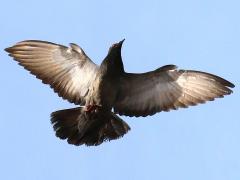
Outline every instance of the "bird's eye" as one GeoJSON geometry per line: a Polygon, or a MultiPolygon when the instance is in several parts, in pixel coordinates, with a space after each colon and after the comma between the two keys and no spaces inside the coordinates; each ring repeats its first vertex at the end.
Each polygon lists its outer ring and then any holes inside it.
{"type": "Polygon", "coordinates": [[[119,44],[114,44],[113,43],[112,48],[116,48],[118,45],[119,44]]]}

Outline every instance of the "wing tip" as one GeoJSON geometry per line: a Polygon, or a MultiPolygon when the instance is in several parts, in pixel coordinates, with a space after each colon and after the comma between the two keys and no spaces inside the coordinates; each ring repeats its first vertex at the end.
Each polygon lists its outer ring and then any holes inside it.
{"type": "Polygon", "coordinates": [[[228,81],[227,80],[228,84],[228,87],[234,88],[236,86],[234,84],[228,81]]]}
{"type": "Polygon", "coordinates": [[[4,50],[9,53],[13,52],[13,48],[11,47],[7,47],[9,48],[5,48],[4,50]]]}
{"type": "Polygon", "coordinates": [[[204,76],[214,80],[218,82],[224,86],[232,88],[236,87],[235,86],[235,85],[229,81],[221,77],[210,73],[199,71],[191,70],[187,70],[187,72],[192,73],[196,73],[202,76],[204,76]]]}
{"type": "Polygon", "coordinates": [[[216,80],[218,81],[223,85],[227,87],[233,88],[236,86],[234,84],[227,80],[223,78],[216,76],[217,77],[216,80]]]}

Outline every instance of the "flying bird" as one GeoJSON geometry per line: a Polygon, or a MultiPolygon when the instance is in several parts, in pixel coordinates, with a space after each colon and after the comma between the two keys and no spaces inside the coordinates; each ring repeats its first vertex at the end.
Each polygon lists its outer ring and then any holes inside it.
{"type": "Polygon", "coordinates": [[[124,66],[122,61],[121,52],[122,45],[124,40],[114,44],[110,48],[105,58],[99,66],[94,63],[78,45],[71,43],[69,47],[49,42],[37,40],[26,40],[18,43],[11,47],[5,49],[18,63],[33,74],[45,84],[49,84],[52,89],[61,97],[79,106],[75,108],[56,111],[51,114],[51,121],[57,137],[61,139],[67,139],[68,144],[80,145],[84,144],[88,146],[101,144],[102,142],[120,138],[130,130],[129,125],[116,114],[130,116],[148,116],[163,111],[169,111],[196,105],[208,101],[231,94],[234,84],[218,76],[208,73],[199,71],[178,69],[176,65],[167,65],[146,73],[128,73],[124,71],[124,66]]]}

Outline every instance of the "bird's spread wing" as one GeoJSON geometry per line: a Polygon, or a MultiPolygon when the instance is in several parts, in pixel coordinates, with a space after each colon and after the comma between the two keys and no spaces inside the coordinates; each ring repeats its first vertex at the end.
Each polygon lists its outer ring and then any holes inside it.
{"type": "Polygon", "coordinates": [[[18,43],[12,47],[5,49],[9,54],[11,56],[21,65],[28,70],[38,78],[42,80],[42,82],[51,86],[58,95],[76,104],[84,104],[84,97],[88,91],[88,87],[96,75],[97,69],[98,71],[98,66],[91,61],[80,47],[75,44],[70,44],[69,48],[61,45],[43,41],[30,40],[28,41],[23,41],[18,43]]]}
{"type": "Polygon", "coordinates": [[[173,65],[168,65],[160,68],[154,71],[141,74],[137,74],[125,73],[122,77],[120,83],[120,89],[119,94],[113,110],[121,115],[136,116],[143,116],[152,115],[158,112],[163,111],[168,111],[172,109],[176,109],[179,107],[186,107],[213,100],[218,97],[222,97],[232,92],[229,87],[234,87],[233,84],[217,76],[207,73],[197,71],[185,70],[177,70],[177,67],[173,65]]]}

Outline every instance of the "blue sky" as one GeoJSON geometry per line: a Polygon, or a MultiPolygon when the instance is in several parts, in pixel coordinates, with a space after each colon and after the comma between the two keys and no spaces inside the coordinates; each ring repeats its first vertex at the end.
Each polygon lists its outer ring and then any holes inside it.
{"type": "Polygon", "coordinates": [[[236,0],[205,0],[133,1],[70,1],[51,1],[9,0],[1,2],[0,11],[0,80],[1,84],[0,97],[0,135],[1,139],[0,158],[0,179],[9,180],[18,179],[31,180],[52,179],[117,180],[127,179],[202,180],[240,180],[240,130],[239,105],[240,27],[240,3],[236,0]],[[126,37],[122,54],[124,60],[125,70],[129,72],[140,72],[152,70],[160,66],[168,64],[175,64],[184,69],[191,69],[205,71],[219,75],[233,82],[236,86],[232,95],[200,106],[159,114],[145,118],[134,118],[122,117],[133,128],[124,138],[94,147],[76,147],[56,138],[52,129],[49,116],[51,112],[60,109],[69,108],[74,106],[58,97],[48,86],[42,84],[10,58],[3,49],[21,40],[38,39],[50,41],[66,45],[71,42],[79,44],[92,59],[99,64],[106,54],[110,45],[126,37]]]}

